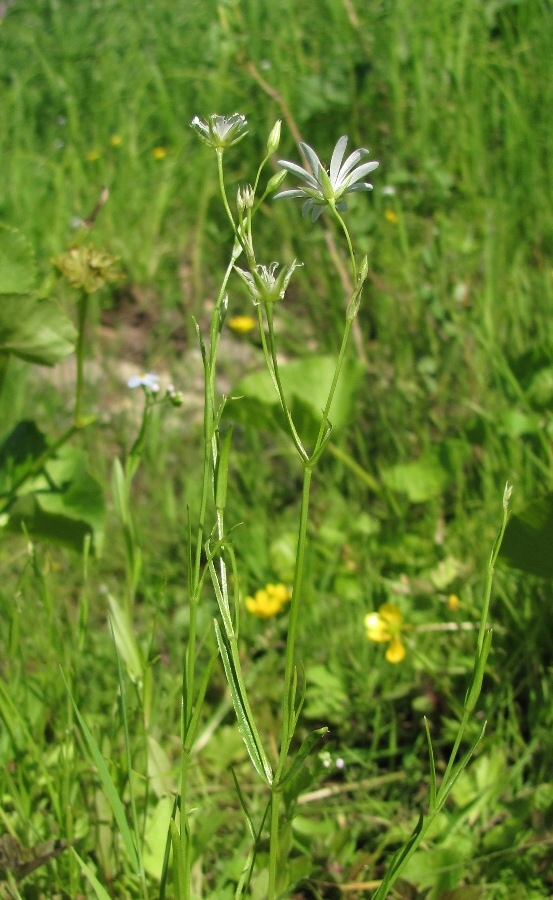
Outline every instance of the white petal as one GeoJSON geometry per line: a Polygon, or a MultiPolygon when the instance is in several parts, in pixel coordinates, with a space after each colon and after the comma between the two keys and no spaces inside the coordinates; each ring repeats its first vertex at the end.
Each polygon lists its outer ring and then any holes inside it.
{"type": "Polygon", "coordinates": [[[354,192],[366,191],[374,189],[372,183],[363,182],[359,183],[359,182],[352,185],[348,186],[344,192],[346,194],[354,192]]]}
{"type": "Polygon", "coordinates": [[[321,163],[314,150],[308,145],[302,142],[299,145],[303,154],[307,160],[313,172],[313,175],[319,184],[319,176],[320,172],[323,168],[321,163]]]}
{"type": "Polygon", "coordinates": [[[330,166],[330,177],[332,184],[335,184],[336,179],[340,171],[340,168],[348,141],[348,137],[344,134],[336,143],[332,156],[330,166]]]}
{"type": "Polygon", "coordinates": [[[339,173],[340,179],[344,179],[347,174],[355,167],[360,160],[369,155],[369,151],[364,148],[360,148],[352,153],[346,160],[342,166],[339,173]]]}
{"type": "Polygon", "coordinates": [[[286,198],[305,198],[306,194],[305,190],[301,189],[293,189],[280,192],[273,197],[273,199],[286,198]]]}
{"type": "Polygon", "coordinates": [[[304,180],[313,188],[318,189],[319,187],[319,182],[305,169],[294,163],[283,160],[279,161],[279,166],[294,175],[304,180]]]}
{"type": "Polygon", "coordinates": [[[365,163],[352,171],[349,176],[350,180],[350,183],[358,180],[373,171],[378,167],[379,163],[374,161],[365,163]]]}

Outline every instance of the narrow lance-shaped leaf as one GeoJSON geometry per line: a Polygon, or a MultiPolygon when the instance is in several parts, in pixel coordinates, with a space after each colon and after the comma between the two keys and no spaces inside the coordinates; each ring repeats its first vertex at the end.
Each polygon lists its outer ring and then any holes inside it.
{"type": "Polygon", "coordinates": [[[273,776],[271,768],[255,728],[251,722],[247,705],[243,695],[243,689],[234,664],[232,649],[216,620],[214,624],[217,641],[226,676],[231,692],[234,707],[238,722],[238,729],[243,739],[253,764],[258,774],[271,785],[273,776]]]}

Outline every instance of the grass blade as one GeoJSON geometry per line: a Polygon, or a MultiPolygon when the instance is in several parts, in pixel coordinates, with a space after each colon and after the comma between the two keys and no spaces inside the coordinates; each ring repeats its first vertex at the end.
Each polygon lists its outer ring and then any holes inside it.
{"type": "Polygon", "coordinates": [[[105,762],[93,735],[90,731],[73,698],[66,680],[63,676],[67,691],[81,729],[89,748],[92,757],[97,768],[100,779],[109,802],[120,833],[124,847],[134,872],[140,876],[140,867],[138,855],[126,817],[125,811],[105,762]]]}

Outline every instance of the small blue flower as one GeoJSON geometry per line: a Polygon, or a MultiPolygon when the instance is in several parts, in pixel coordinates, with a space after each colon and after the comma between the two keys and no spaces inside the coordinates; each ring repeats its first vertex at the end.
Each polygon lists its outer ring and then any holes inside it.
{"type": "Polygon", "coordinates": [[[247,133],[247,121],[244,115],[236,113],[230,116],[211,115],[206,123],[196,115],[190,125],[200,139],[209,146],[216,149],[224,149],[233,146],[243,139],[247,133]]]}
{"type": "Polygon", "coordinates": [[[336,144],[331,159],[329,172],[327,172],[314,151],[310,146],[302,142],[298,145],[313,172],[289,161],[279,161],[280,167],[305,181],[305,185],[300,188],[279,192],[274,198],[307,198],[301,210],[304,216],[309,214],[312,221],[316,221],[326,207],[331,206],[340,211],[347,210],[347,205],[343,199],[346,194],[372,190],[372,184],[359,180],[378,167],[379,163],[374,160],[357,165],[370,154],[366,148],[357,149],[342,163],[348,140],[348,136],[342,136],[336,144]]]}
{"type": "Polygon", "coordinates": [[[134,389],[138,387],[142,387],[147,390],[151,391],[153,393],[157,393],[159,390],[159,383],[160,379],[157,375],[150,373],[142,373],[144,374],[133,376],[127,380],[127,385],[130,389],[134,389]]]}

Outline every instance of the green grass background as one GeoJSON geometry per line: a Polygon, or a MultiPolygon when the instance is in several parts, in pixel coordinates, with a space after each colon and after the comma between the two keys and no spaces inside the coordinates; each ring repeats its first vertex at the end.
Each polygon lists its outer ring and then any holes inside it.
{"type": "MultiPolygon", "coordinates": [[[[111,196],[93,231],[94,243],[120,255],[128,281],[100,298],[90,336],[89,405],[100,421],[84,438],[109,501],[106,552],[88,563],[56,547],[6,538],[0,558],[3,575],[0,591],[0,831],[16,834],[26,848],[58,835],[74,842],[113,898],[139,896],[60,677],[60,666],[125,798],[126,763],[117,701],[117,665],[107,622],[107,592],[120,598],[125,575],[121,526],[110,498],[111,461],[127,452],[136,434],[138,397],[127,397],[127,372],[157,367],[198,403],[157,416],[133,497],[144,563],[132,623],[154,684],[148,732],[164,750],[169,766],[178,766],[180,682],[187,625],[186,552],[187,506],[195,510],[201,450],[199,367],[191,316],[205,324],[231,242],[217,196],[215,160],[188,127],[193,115],[242,112],[250,121],[250,136],[228,156],[230,190],[249,180],[276,117],[285,119],[279,158],[299,160],[291,126],[326,160],[341,133],[379,159],[372,195],[352,199],[348,220],[359,252],[369,255],[370,275],[359,318],[361,343],[351,349],[367,361],[349,428],[338,432],[317,476],[301,654],[308,679],[303,728],[330,724],[330,770],[314,762],[306,791],[322,783],[340,790],[303,805],[291,835],[302,897],[356,896],[342,886],[370,880],[415,821],[428,772],[421,715],[428,714],[439,754],[446,756],[471,667],[472,632],[412,631],[405,663],[392,667],[364,636],[363,615],[387,601],[397,602],[411,626],[477,620],[489,552],[499,524],[504,483],[513,482],[515,510],[551,490],[553,239],[553,8],[549,0],[389,0],[172,2],[17,0],[6,7],[0,30],[0,221],[21,229],[32,240],[43,277],[107,184],[111,196]],[[457,593],[462,607],[453,615],[444,601],[457,593]]],[[[476,759],[409,873],[401,896],[524,898],[550,897],[553,824],[551,667],[553,658],[552,583],[499,566],[492,612],[494,644],[479,715],[490,723],[476,759]]],[[[286,577],[298,508],[299,472],[285,442],[242,416],[236,430],[228,520],[242,523],[235,538],[245,592],[286,577]]],[[[231,898],[248,841],[229,769],[231,763],[248,786],[247,762],[218,669],[207,697],[206,724],[217,721],[194,768],[197,895],[231,898]]],[[[306,263],[278,318],[283,350],[291,359],[338,349],[343,311],[343,289],[328,256],[323,223],[311,227],[294,204],[277,203],[262,214],[258,240],[268,259],[306,263]]],[[[248,678],[266,734],[275,732],[286,619],[244,622],[242,633],[248,678]]],[[[2,400],[3,434],[23,415],[61,431],[72,414],[67,372],[59,381],[20,366],[2,400]]],[[[145,778],[146,742],[139,689],[130,684],[128,697],[140,815],[154,858],[164,842],[165,784],[145,778]]],[[[67,852],[19,884],[21,897],[88,897],[78,863],[67,852]]],[[[262,365],[258,340],[225,338],[222,391],[262,365]]],[[[206,595],[203,618],[207,657],[214,600],[206,595]]],[[[249,312],[244,292],[232,286],[230,311],[249,312]]],[[[60,301],[71,310],[71,292],[57,286],[60,301]]]]}

